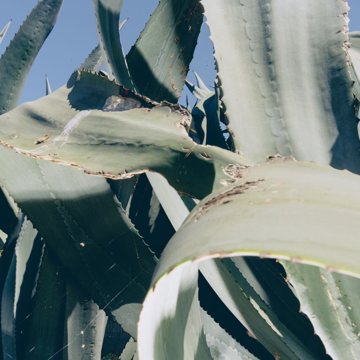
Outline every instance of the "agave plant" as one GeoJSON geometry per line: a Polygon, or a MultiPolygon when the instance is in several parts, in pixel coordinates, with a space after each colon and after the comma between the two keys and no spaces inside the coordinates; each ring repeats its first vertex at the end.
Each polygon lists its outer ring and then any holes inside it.
{"type": "MultiPolygon", "coordinates": [[[[360,355],[360,265],[359,258],[360,202],[356,196],[360,183],[360,143],[357,129],[360,93],[360,33],[348,33],[348,3],[343,0],[293,1],[265,0],[162,0],[129,53],[125,56],[120,41],[119,18],[123,0],[93,0],[100,43],[60,89],[52,92],[47,79],[47,96],[16,107],[33,60],[55,24],[63,0],[39,0],[0,59],[0,165],[1,248],[0,271],[1,334],[0,353],[3,359],[200,359],[358,359],[360,355]],[[208,89],[197,75],[197,85],[185,81],[205,14],[210,29],[217,72],[214,91],[208,89]],[[198,100],[193,109],[176,104],[185,83],[198,100]]],[[[7,31],[8,24],[0,34],[0,42],[7,31]]]]}

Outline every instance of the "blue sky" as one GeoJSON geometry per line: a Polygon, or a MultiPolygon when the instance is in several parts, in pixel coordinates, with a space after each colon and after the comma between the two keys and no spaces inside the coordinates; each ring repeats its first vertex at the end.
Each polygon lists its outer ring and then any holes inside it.
{"type": "MultiPolygon", "coordinates": [[[[53,90],[63,85],[74,70],[78,68],[87,55],[98,44],[92,0],[65,0],[57,23],[34,63],[22,96],[20,102],[32,101],[45,95],[45,74],[47,74],[53,90]]],[[[129,17],[128,21],[121,32],[121,38],[123,43],[124,51],[127,52],[135,41],[149,17],[158,4],[158,0],[125,0],[122,11],[121,20],[129,17]]],[[[12,18],[13,21],[5,39],[1,45],[0,54],[4,51],[7,45],[27,15],[36,4],[38,0],[2,0],[0,7],[0,29],[12,18]]],[[[212,55],[212,45],[209,39],[209,30],[204,23],[191,69],[196,71],[203,79],[207,85],[211,85],[215,77],[214,62],[212,55]]],[[[350,31],[360,31],[360,0],[349,0],[349,4],[352,9],[349,14],[350,20],[350,31]]],[[[188,80],[195,83],[193,74],[189,71],[188,80]]],[[[184,105],[184,95],[180,101],[184,105]]]]}

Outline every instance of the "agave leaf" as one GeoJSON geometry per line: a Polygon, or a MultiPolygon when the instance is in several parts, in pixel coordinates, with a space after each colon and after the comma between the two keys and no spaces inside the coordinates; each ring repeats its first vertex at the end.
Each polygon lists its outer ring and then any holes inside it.
{"type": "Polygon", "coordinates": [[[147,177],[147,173],[139,176],[131,201],[131,205],[129,207],[129,216],[135,227],[153,252],[156,257],[160,257],[161,253],[169,240],[175,232],[163,208],[160,204],[158,199],[147,177]]]}
{"type": "Polygon", "coordinates": [[[197,99],[201,100],[209,95],[209,93],[208,92],[201,89],[197,86],[193,84],[187,80],[186,79],[185,84],[189,90],[197,99]]]}
{"type": "Polygon", "coordinates": [[[32,223],[25,218],[15,249],[16,264],[14,305],[16,344],[17,359],[25,359],[26,355],[24,352],[28,334],[27,327],[29,316],[32,312],[32,301],[42,258],[44,243],[37,231],[33,226],[32,223]]]}
{"type": "Polygon", "coordinates": [[[52,93],[52,92],[49,80],[47,76],[47,75],[45,76],[46,82],[46,95],[48,95],[52,93]]]}
{"type": "Polygon", "coordinates": [[[68,280],[66,290],[66,317],[67,321],[66,326],[65,341],[66,347],[64,359],[100,359],[105,330],[107,319],[105,312],[99,309],[98,305],[91,299],[89,299],[88,295],[81,290],[76,283],[68,280]]]}
{"type": "Polygon", "coordinates": [[[128,179],[118,180],[107,179],[110,185],[112,190],[121,204],[123,208],[129,216],[130,207],[134,192],[134,190],[138,181],[139,177],[138,176],[134,176],[128,179]]]}
{"type": "Polygon", "coordinates": [[[127,60],[131,74],[140,93],[157,101],[161,101],[166,100],[172,102],[177,102],[180,96],[193,55],[203,18],[203,8],[198,0],[161,0],[157,8],[146,25],[136,43],[132,48],[127,56],[127,60]]]}
{"type": "Polygon", "coordinates": [[[63,0],[40,0],[22,25],[0,60],[0,81],[2,85],[0,91],[0,113],[3,114],[16,106],[18,102],[28,74],[33,63],[41,47],[53,28],[55,24],[63,2],[63,0]]]}
{"type": "Polygon", "coordinates": [[[350,69],[352,77],[355,83],[353,89],[354,93],[359,101],[360,101],[360,32],[353,32],[349,34],[349,39],[350,43],[349,54],[351,61],[351,65],[350,69]]]}
{"type": "MultiPolygon", "coordinates": [[[[144,265],[139,273],[125,276],[121,266],[127,270],[127,265],[113,266],[119,259],[115,254],[124,253],[123,245],[114,240],[109,248],[100,249],[90,241],[88,248],[84,252],[81,245],[83,240],[87,235],[82,234],[77,223],[73,220],[74,214],[65,207],[59,201],[69,200],[67,188],[77,189],[84,194],[83,190],[88,191],[88,198],[93,198],[93,188],[104,189],[109,194],[103,197],[99,195],[98,199],[108,199],[108,205],[93,204],[94,208],[86,202],[86,195],[83,203],[78,203],[78,208],[74,210],[75,214],[84,214],[84,208],[91,212],[90,219],[94,216],[98,219],[108,218],[110,210],[112,221],[116,224],[112,229],[116,235],[108,233],[108,237],[103,233],[99,234],[97,227],[95,241],[106,239],[117,239],[119,234],[126,234],[128,229],[134,226],[128,222],[125,215],[114,202],[113,196],[105,180],[102,180],[96,185],[84,175],[80,178],[70,175],[65,169],[60,170],[56,165],[49,169],[50,164],[43,164],[41,170],[37,163],[25,158],[15,157],[8,152],[3,152],[4,156],[1,156],[2,166],[7,169],[0,180],[8,187],[14,197],[24,207],[37,224],[50,247],[64,263],[67,269],[102,308],[114,315],[123,328],[136,338],[136,320],[139,315],[142,300],[148,285],[154,264],[152,256],[146,248],[144,254],[142,241],[136,245],[139,237],[130,230],[129,246],[135,257],[145,255],[145,263],[139,263],[140,266],[144,265]],[[42,204],[46,207],[46,201],[50,199],[49,208],[53,207],[53,213],[48,207],[43,211],[51,217],[47,229],[38,208],[33,206],[41,199],[45,200],[42,204]],[[33,194],[33,200],[23,196],[23,184],[28,182],[32,178],[33,194]],[[53,180],[47,181],[43,178],[46,171],[53,176],[53,180]],[[59,227],[58,240],[53,235],[55,227],[59,227]],[[115,287],[111,277],[122,280],[115,287]],[[13,181],[10,169],[15,172],[16,185],[13,181]],[[60,245],[65,239],[69,242],[65,248],[60,245]],[[113,253],[116,260],[111,259],[106,251],[113,253]],[[69,177],[65,184],[61,179],[65,177],[69,177]],[[102,210],[106,212],[106,216],[101,215],[102,210]],[[123,300],[129,295],[129,302],[123,300]],[[112,294],[111,301],[106,297],[112,294]],[[54,186],[59,192],[56,196],[54,186]],[[72,231],[66,230],[68,225],[72,231]],[[69,248],[73,255],[69,256],[69,248]],[[97,261],[90,260],[95,257],[97,261]],[[140,287],[138,283],[144,283],[140,287]],[[150,265],[150,270],[146,264],[150,265]],[[127,281],[130,276],[131,280],[127,281]]],[[[86,214],[80,222],[91,222],[85,228],[94,227],[97,222],[93,220],[85,220],[86,214]]],[[[74,191],[73,195],[75,200],[79,195],[74,191]]],[[[129,256],[127,260],[132,261],[129,256]]],[[[138,264],[135,259],[134,264],[138,264]]]]}
{"type": "Polygon", "coordinates": [[[11,24],[12,20],[11,19],[0,33],[0,45],[4,39],[7,32],[11,24]]]}
{"type": "Polygon", "coordinates": [[[108,314],[112,313],[125,330],[136,339],[136,320],[155,264],[153,256],[137,234],[105,180],[100,178],[90,177],[69,167],[60,167],[47,161],[38,164],[36,160],[15,156],[1,156],[1,166],[10,170],[9,164],[13,164],[13,170],[5,173],[0,179],[43,236],[45,241],[60,260],[67,270],[91,296],[108,314]],[[27,192],[23,191],[23,183],[27,182],[27,192]],[[48,217],[48,221],[44,221],[44,213],[48,217]]]}
{"type": "Polygon", "coordinates": [[[204,326],[204,332],[206,336],[206,340],[211,352],[212,358],[216,360],[216,359],[243,360],[258,360],[258,358],[253,355],[246,349],[238,343],[209,316],[203,309],[200,310],[202,322],[204,326]]]}
{"type": "Polygon", "coordinates": [[[357,133],[357,120],[354,114],[352,91],[352,82],[348,69],[347,1],[337,0],[330,2],[326,0],[293,2],[252,0],[233,1],[229,0],[214,1],[202,0],[215,51],[215,56],[221,88],[221,97],[224,104],[225,115],[234,134],[236,149],[249,159],[259,163],[264,163],[268,155],[279,153],[284,156],[293,155],[297,160],[313,161],[325,165],[330,164],[341,169],[345,168],[356,173],[360,173],[359,148],[359,139],[357,133]]]}
{"type": "Polygon", "coordinates": [[[282,263],[286,270],[289,279],[295,288],[301,304],[301,309],[311,320],[314,326],[316,332],[323,342],[328,354],[334,358],[356,359],[360,349],[359,337],[360,315],[358,310],[359,292],[359,279],[336,273],[330,273],[328,270],[311,266],[307,266],[283,260],[282,263]]]}
{"type": "Polygon", "coordinates": [[[197,82],[197,86],[196,86],[192,84],[188,81],[186,80],[185,84],[186,84],[191,93],[200,100],[201,100],[207,97],[212,93],[206,86],[203,82],[199,75],[194,71],[194,74],[196,78],[197,82]]]}
{"type": "Polygon", "coordinates": [[[201,323],[198,300],[198,292],[197,283],[198,271],[197,264],[192,264],[187,267],[184,273],[181,268],[180,271],[174,270],[171,277],[165,277],[159,281],[160,291],[156,291],[150,290],[146,298],[145,303],[146,309],[152,308],[154,311],[142,311],[139,323],[139,336],[138,343],[139,359],[155,360],[163,360],[171,358],[205,360],[211,359],[210,351],[207,346],[201,323]]]}
{"type": "Polygon", "coordinates": [[[190,213],[176,191],[168,183],[165,178],[158,174],[154,173],[147,173],[151,185],[155,192],[171,223],[175,230],[179,228],[188,214],[190,213]]]}
{"type": "Polygon", "coordinates": [[[29,324],[25,339],[26,343],[23,349],[23,355],[22,359],[27,360],[44,359],[59,360],[63,360],[64,342],[64,333],[66,325],[65,311],[66,303],[66,279],[63,268],[49,253],[47,247],[45,247],[44,253],[32,305],[32,310],[28,317],[29,324]]]}
{"type": "Polygon", "coordinates": [[[123,0],[93,0],[98,31],[99,41],[106,64],[108,75],[111,79],[115,79],[118,83],[123,85],[126,89],[137,90],[131,78],[127,65],[121,44],[119,32],[119,23],[120,13],[123,2],[123,0]]]}
{"type": "MultiPolygon", "coordinates": [[[[273,272],[269,275],[270,268],[264,268],[265,265],[259,259],[253,258],[246,258],[249,264],[257,263],[257,271],[260,272],[260,277],[267,277],[271,287],[265,290],[259,282],[259,275],[253,274],[251,269],[246,266],[242,257],[236,257],[231,259],[234,263],[229,271],[229,263],[225,263],[225,267],[223,271],[227,277],[229,282],[229,287],[234,287],[232,277],[235,277],[236,281],[242,280],[242,291],[247,290],[246,294],[256,300],[257,308],[262,308],[262,312],[257,309],[248,301],[244,298],[240,309],[241,313],[232,304],[232,298],[237,299],[235,295],[227,294],[227,287],[220,287],[221,279],[211,281],[213,287],[215,291],[225,293],[225,301],[227,306],[235,313],[239,314],[243,313],[252,315],[247,321],[240,315],[242,323],[247,323],[249,331],[255,324],[264,321],[259,314],[264,312],[269,314],[276,327],[281,329],[291,346],[294,347],[294,341],[297,342],[295,335],[304,343],[300,343],[300,347],[304,347],[304,344],[308,344],[310,353],[313,350],[319,352],[319,348],[313,345],[314,341],[312,338],[313,333],[313,329],[310,323],[305,320],[299,313],[299,304],[292,292],[288,287],[284,280],[278,279],[273,272]],[[282,298],[284,302],[277,306],[277,301],[282,298]],[[228,271],[234,275],[229,276],[228,271]],[[235,270],[239,269],[240,273],[235,270]],[[247,276],[246,281],[244,276],[247,276]],[[272,305],[275,306],[272,310],[272,305]]],[[[175,230],[177,231],[189,213],[178,193],[159,175],[150,173],[149,179],[155,192],[159,194],[161,203],[175,230]]],[[[270,335],[259,334],[268,345],[268,350],[274,350],[272,342],[276,342],[280,339],[277,338],[272,329],[268,329],[270,335]],[[271,337],[275,335],[275,341],[271,337]]],[[[213,272],[206,267],[200,267],[201,272],[208,280],[213,276],[213,272]]],[[[300,349],[300,351],[307,353],[306,349],[300,349]]],[[[235,291],[240,290],[235,286],[235,291]]],[[[241,298],[244,295],[240,293],[241,298]]],[[[280,345],[284,345],[280,341],[280,345]]]]}
{"type": "Polygon", "coordinates": [[[0,207],[1,211],[0,222],[0,229],[5,233],[9,235],[13,230],[16,226],[18,222],[18,217],[19,211],[15,207],[11,200],[7,195],[5,190],[0,184],[0,207]]]}
{"type": "Polygon", "coordinates": [[[137,349],[137,344],[132,337],[130,339],[126,345],[120,357],[120,360],[132,360],[135,353],[137,349]]]}
{"type": "Polygon", "coordinates": [[[315,359],[316,357],[309,351],[305,345],[298,340],[296,336],[283,325],[274,312],[261,300],[259,296],[251,287],[239,271],[237,271],[231,260],[225,259],[224,262],[216,259],[203,262],[198,267],[208,282],[221,299],[234,315],[263,346],[272,354],[276,357],[276,353],[280,358],[293,359],[315,359]]]}
{"type": "Polygon", "coordinates": [[[209,94],[196,104],[192,112],[193,118],[195,122],[196,126],[197,132],[200,136],[203,144],[216,146],[220,147],[224,149],[228,149],[227,145],[220,126],[220,118],[219,97],[216,85],[216,91],[209,94]]]}
{"type": "Polygon", "coordinates": [[[150,232],[154,232],[153,231],[155,227],[156,220],[158,219],[160,213],[161,207],[160,202],[154,191],[152,191],[152,194],[150,202],[150,206],[148,215],[149,219],[149,222],[150,232]]]}
{"type": "MultiPolygon", "coordinates": [[[[86,70],[98,73],[101,69],[105,61],[104,58],[102,50],[100,45],[97,45],[84,61],[79,68],[79,70],[86,70]]],[[[127,21],[129,19],[125,19],[120,25],[119,27],[119,31],[120,31],[127,21]]]]}
{"type": "Polygon", "coordinates": [[[67,84],[52,94],[33,103],[27,103],[0,118],[0,138],[3,143],[26,155],[84,169],[89,174],[121,179],[150,170],[161,173],[168,179],[169,183],[180,191],[188,193],[195,197],[201,198],[211,192],[214,187],[222,187],[225,180],[233,181],[224,169],[228,164],[249,163],[246,159],[215,147],[206,147],[195,144],[187,134],[185,127],[189,120],[188,113],[179,106],[166,103],[159,104],[134,94],[98,75],[85,72],[75,72],[67,84]],[[197,180],[200,176],[204,180],[200,185],[197,180]]]}
{"type": "Polygon", "coordinates": [[[204,83],[199,75],[194,71],[194,74],[197,81],[197,84],[198,88],[205,92],[207,92],[207,94],[211,93],[211,92],[204,83]]]}
{"type": "Polygon", "coordinates": [[[16,341],[14,311],[15,284],[16,268],[16,259],[15,254],[12,259],[10,267],[5,282],[1,300],[1,333],[2,337],[3,357],[4,359],[8,360],[17,358],[16,351],[16,341]]]}
{"type": "MultiPolygon", "coordinates": [[[[265,257],[278,257],[328,267],[360,277],[360,267],[356,255],[359,248],[358,238],[359,208],[356,190],[359,186],[359,178],[350,173],[319,166],[311,163],[298,163],[292,160],[281,159],[274,163],[248,168],[242,179],[225,189],[214,193],[200,202],[170,241],[163,253],[152,280],[153,286],[145,300],[139,326],[139,343],[148,336],[154,338],[154,328],[146,328],[148,317],[159,312],[163,305],[157,305],[156,300],[166,291],[171,296],[168,286],[183,273],[190,271],[198,262],[212,257],[242,255],[255,255],[265,257]],[[296,231],[304,222],[308,225],[300,232],[296,231]],[[340,247],[338,242],[339,238],[343,239],[340,247]],[[273,226],[280,221],[282,226],[273,226]]],[[[146,358],[140,347],[140,359],[146,358]]]]}
{"type": "MultiPolygon", "coordinates": [[[[271,353],[276,354],[277,351],[280,356],[286,356],[286,358],[315,358],[303,343],[299,342],[294,334],[286,328],[272,311],[262,301],[259,296],[250,286],[240,273],[236,271],[234,263],[230,270],[228,268],[229,264],[213,263],[212,268],[209,262],[201,263],[200,270],[213,288],[233,313],[258,339],[271,353]],[[242,288],[238,287],[229,271],[236,276],[236,280],[242,288]],[[220,278],[217,268],[222,269],[220,278]],[[243,295],[244,290],[247,296],[243,295]],[[251,297],[252,301],[247,297],[251,297]],[[298,355],[296,357],[293,352],[298,355]],[[239,279],[242,280],[240,284],[239,279]]],[[[174,189],[169,186],[166,180],[155,174],[154,179],[149,177],[150,182],[153,186],[154,190],[161,196],[160,200],[167,214],[176,231],[189,213],[181,199],[174,189]]],[[[207,338],[210,349],[214,352],[214,344],[207,338]]],[[[236,352],[228,350],[232,356],[236,356],[236,352]]]]}
{"type": "MultiPolygon", "coordinates": [[[[233,246],[237,247],[237,252],[260,256],[298,260],[320,266],[329,267],[343,273],[359,274],[359,264],[356,260],[354,254],[359,245],[356,239],[356,232],[358,213],[357,201],[354,196],[360,178],[350,173],[310,163],[299,163],[291,159],[280,159],[278,162],[247,168],[241,180],[225,188],[214,193],[197,205],[197,211],[192,212],[174,238],[175,239],[205,223],[203,227],[204,235],[187,250],[197,253],[197,249],[207,248],[207,255],[224,254],[234,251],[233,246]],[[222,223],[222,237],[228,239],[219,246],[211,241],[213,229],[208,225],[208,221],[212,224],[222,223]],[[295,229],[298,223],[308,223],[307,227],[302,229],[302,233],[292,235],[290,228],[295,229]],[[350,232],[344,237],[344,225],[349,224],[350,232]],[[338,237],[345,238],[338,250],[338,237]],[[281,219],[282,226],[273,226],[281,219]],[[321,244],[326,241],[326,248],[321,244]],[[302,245],[306,242],[309,246],[302,245]],[[238,233],[240,226],[242,231],[238,233]]],[[[183,256],[183,251],[174,251],[173,256],[180,256],[180,263],[196,258],[197,254],[193,257],[183,256]]],[[[173,247],[168,246],[168,252],[173,247]]]]}
{"type": "MultiPolygon", "coordinates": [[[[118,200],[119,200],[123,207],[129,215],[129,207],[126,205],[130,205],[130,201],[134,190],[135,185],[137,181],[137,177],[134,177],[130,179],[116,181],[114,180],[108,179],[108,181],[113,190],[117,195],[118,200]]],[[[105,61],[104,55],[100,45],[98,45],[90,54],[86,60],[82,64],[79,69],[87,70],[92,72],[99,73],[105,61]]],[[[128,19],[126,19],[119,25],[119,32],[123,27],[128,19]]]]}
{"type": "Polygon", "coordinates": [[[37,231],[33,228],[31,223],[24,217],[22,217],[22,224],[17,236],[16,241],[15,253],[13,255],[10,267],[8,271],[2,294],[1,305],[1,327],[2,335],[3,359],[11,359],[22,358],[21,353],[21,345],[22,337],[23,323],[28,313],[31,295],[41,256],[41,247],[36,244],[40,242],[40,238],[37,238],[37,231]],[[37,247],[39,251],[31,252],[37,247]]]}
{"type": "MultiPolygon", "coordinates": [[[[319,357],[323,358],[325,354],[325,350],[323,345],[318,337],[314,336],[314,329],[310,321],[300,309],[300,304],[298,298],[294,295],[294,291],[285,280],[272,265],[269,259],[260,259],[256,257],[232,257],[231,260],[246,280],[256,292],[264,303],[276,314],[279,319],[293,334],[297,336],[299,340],[306,344],[311,351],[319,357]]],[[[236,271],[231,272],[236,275],[236,271]]]]}
{"type": "Polygon", "coordinates": [[[128,334],[124,332],[122,328],[114,319],[108,318],[104,338],[103,344],[101,352],[102,356],[108,355],[115,356],[119,357],[123,351],[129,341],[132,337],[128,334]]]}
{"type": "Polygon", "coordinates": [[[15,347],[12,343],[15,336],[14,321],[14,311],[10,304],[13,304],[15,295],[15,285],[12,289],[11,284],[14,284],[15,278],[15,249],[16,243],[23,225],[24,218],[23,214],[19,214],[17,223],[9,234],[1,255],[0,268],[0,308],[1,330],[0,353],[2,359],[4,355],[3,349],[9,346],[11,351],[14,355],[15,351],[15,347]],[[7,308],[3,311],[6,318],[4,325],[1,317],[3,316],[2,312],[3,304],[2,305],[3,295],[7,298],[4,298],[7,308]],[[3,326],[7,327],[5,334],[3,336],[3,326]],[[9,280],[10,268],[12,272],[11,278],[9,280]],[[4,295],[4,291],[9,291],[9,293],[4,295]],[[3,337],[5,337],[5,341],[3,341],[3,337]],[[7,289],[4,290],[6,285],[7,289]]]}

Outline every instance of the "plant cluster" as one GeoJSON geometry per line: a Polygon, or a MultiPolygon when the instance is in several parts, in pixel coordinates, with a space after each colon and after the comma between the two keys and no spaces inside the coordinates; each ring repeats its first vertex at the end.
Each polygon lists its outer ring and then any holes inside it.
{"type": "MultiPolygon", "coordinates": [[[[360,238],[360,177],[360,144],[358,132],[360,89],[360,33],[348,33],[348,6],[345,0],[290,1],[270,0],[162,0],[127,56],[122,49],[119,32],[119,18],[123,0],[93,0],[100,43],[62,87],[52,93],[47,79],[47,96],[16,107],[32,63],[55,24],[64,0],[39,0],[0,59],[0,210],[1,247],[0,270],[0,359],[101,359],[144,360],[219,359],[358,359],[360,355],[360,238]],[[210,29],[217,72],[214,91],[208,89],[197,75],[197,85],[185,81],[205,14],[210,29]],[[198,101],[192,109],[176,104],[185,83],[198,101]]],[[[1,42],[10,24],[0,34],[1,42]]]]}

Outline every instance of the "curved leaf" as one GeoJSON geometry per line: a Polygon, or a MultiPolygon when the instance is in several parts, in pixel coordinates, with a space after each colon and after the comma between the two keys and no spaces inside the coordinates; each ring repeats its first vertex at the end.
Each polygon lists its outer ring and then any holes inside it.
{"type": "Polygon", "coordinates": [[[331,273],[325,269],[290,262],[283,260],[282,263],[286,270],[289,280],[294,287],[301,304],[301,309],[311,320],[314,326],[316,332],[323,342],[327,352],[332,358],[337,359],[343,358],[350,359],[356,359],[360,351],[359,333],[360,331],[360,317],[358,304],[360,296],[359,292],[360,284],[360,279],[336,273],[331,273]]]}
{"type": "Polygon", "coordinates": [[[111,79],[115,79],[118,83],[123,85],[126,89],[137,90],[131,78],[126,62],[120,40],[119,29],[119,23],[120,13],[123,2],[123,0],[93,0],[98,31],[99,41],[103,54],[108,73],[111,79]]]}
{"type": "MultiPolygon", "coordinates": [[[[139,324],[139,343],[140,359],[146,359],[146,351],[141,346],[144,341],[156,344],[156,329],[161,326],[159,321],[161,305],[156,303],[165,291],[172,297],[176,296],[176,290],[170,295],[171,285],[175,279],[180,282],[192,282],[186,275],[197,263],[211,257],[222,257],[240,255],[255,255],[263,257],[276,257],[314,264],[360,277],[360,265],[357,258],[359,247],[358,237],[360,214],[360,203],[357,195],[360,182],[359,178],[352,174],[308,163],[299,163],[282,159],[278,162],[248,168],[248,172],[242,179],[223,190],[217,191],[198,204],[165,248],[152,280],[153,286],[145,301],[139,324]],[[146,326],[150,320],[154,324],[151,328],[146,326]]],[[[183,333],[186,327],[177,326],[177,331],[183,333]]],[[[183,310],[185,314],[189,312],[189,308],[183,310]]]]}
{"type": "Polygon", "coordinates": [[[4,39],[7,32],[11,24],[12,20],[10,20],[0,33],[0,45],[4,39]]]}
{"type": "Polygon", "coordinates": [[[310,320],[305,314],[301,312],[299,299],[295,295],[293,289],[286,280],[277,270],[273,265],[273,260],[267,259],[260,259],[256,257],[244,257],[239,256],[230,258],[242,275],[263,301],[287,328],[303,343],[307,345],[308,349],[318,357],[322,359],[327,358],[325,354],[325,349],[320,338],[314,334],[315,332],[310,320]]]}
{"type": "Polygon", "coordinates": [[[3,359],[6,360],[17,359],[16,350],[16,333],[14,313],[15,284],[16,270],[16,258],[14,254],[6,279],[2,295],[1,302],[1,333],[3,353],[3,359]]]}
{"type": "MultiPolygon", "coordinates": [[[[216,263],[213,268],[217,266],[225,276],[216,278],[217,271],[213,271],[207,265],[199,264],[202,273],[235,316],[246,326],[249,331],[260,337],[270,351],[274,350],[273,345],[277,343],[279,348],[283,348],[288,353],[287,345],[299,354],[300,358],[318,357],[323,358],[325,355],[322,344],[313,337],[314,330],[303,314],[299,314],[299,303],[283,279],[277,279],[273,271],[269,274],[270,268],[265,266],[260,259],[249,257],[235,257],[230,261],[224,261],[223,265],[216,263]],[[272,328],[276,328],[281,331],[282,336],[279,340],[272,328]],[[264,288],[263,276],[267,277],[264,282],[268,282],[266,286],[270,285],[270,290],[264,288]],[[228,278],[225,286],[221,286],[223,279],[228,278]],[[241,288],[233,284],[235,278],[241,288]],[[253,273],[255,263],[258,274],[253,273]],[[251,268],[244,264],[245,259],[251,268]],[[242,292],[247,294],[245,299],[242,292]],[[245,300],[251,297],[252,301],[245,300]],[[283,345],[282,339],[286,340],[283,345]],[[267,335],[263,331],[268,331],[267,335]]],[[[178,229],[189,213],[180,197],[174,189],[170,187],[168,183],[158,175],[149,173],[155,178],[148,177],[154,189],[159,195],[159,199],[175,229],[178,229]]],[[[287,357],[295,356],[290,352],[287,357]]]]}
{"type": "Polygon", "coordinates": [[[226,170],[228,164],[248,164],[249,162],[239,156],[218,148],[196,145],[185,131],[189,121],[189,114],[179,106],[166,103],[159,104],[134,94],[101,76],[85,72],[75,72],[67,84],[52,94],[33,103],[27,103],[0,118],[0,142],[25,155],[83,169],[89,174],[118,179],[128,178],[135,174],[150,171],[158,172],[164,175],[172,186],[179,191],[188,193],[195,197],[202,198],[211,192],[213,188],[223,187],[224,181],[234,181],[226,170]],[[204,180],[201,184],[196,180],[200,177],[204,180]]]}
{"type": "MultiPolygon", "coordinates": [[[[97,45],[84,61],[81,65],[80,64],[79,70],[86,70],[98,73],[101,69],[105,61],[104,59],[103,52],[100,45],[97,45]]],[[[125,19],[120,25],[119,27],[119,31],[120,31],[127,21],[129,19],[125,19]]]]}
{"type": "Polygon", "coordinates": [[[120,360],[132,360],[137,348],[137,344],[132,337],[129,341],[126,345],[120,357],[120,360]]]}
{"type": "Polygon", "coordinates": [[[23,360],[34,360],[43,358],[54,360],[62,360],[64,355],[64,334],[66,327],[65,309],[66,305],[66,277],[64,273],[64,269],[49,253],[48,249],[45,246],[41,267],[37,281],[36,290],[32,303],[32,310],[27,319],[29,324],[25,338],[26,342],[23,347],[23,360]]]}
{"type": "Polygon", "coordinates": [[[5,355],[4,351],[8,345],[11,347],[11,352],[15,354],[15,346],[12,345],[12,339],[15,335],[14,324],[13,318],[14,314],[12,305],[15,297],[15,287],[10,285],[14,285],[16,265],[15,254],[15,250],[17,239],[19,238],[24,222],[24,214],[18,214],[17,222],[9,233],[1,255],[0,268],[0,308],[1,330],[0,353],[1,359],[5,355]],[[3,296],[7,307],[4,311],[4,314],[6,319],[4,323],[2,318],[3,314],[3,296]],[[5,294],[6,291],[10,293],[5,294]],[[8,290],[5,290],[6,286],[8,290]]]}
{"type": "Polygon", "coordinates": [[[2,84],[0,90],[0,114],[3,114],[16,106],[18,102],[28,74],[33,63],[38,53],[44,42],[52,30],[55,24],[63,2],[63,0],[40,0],[22,25],[0,60],[0,83],[2,84]]]}
{"type": "Polygon", "coordinates": [[[153,256],[136,231],[118,202],[106,181],[102,178],[90,177],[70,167],[60,167],[49,162],[38,163],[36,160],[12,154],[16,156],[0,156],[0,165],[8,170],[0,175],[0,180],[5,186],[42,235],[49,248],[54,252],[66,269],[99,306],[109,314],[113,315],[126,331],[136,338],[136,321],[155,263],[153,256]],[[23,183],[28,184],[25,192],[23,183]],[[45,215],[48,221],[43,221],[45,215]],[[11,172],[9,164],[13,166],[11,172]]]}
{"type": "Polygon", "coordinates": [[[64,359],[100,359],[107,318],[104,311],[99,309],[98,305],[92,300],[88,298],[88,295],[78,288],[78,285],[68,280],[66,288],[66,320],[67,318],[65,338],[64,340],[66,347],[64,359]]]}
{"type": "Polygon", "coordinates": [[[138,331],[139,335],[138,345],[139,359],[155,360],[163,360],[171,358],[205,360],[211,359],[210,351],[207,346],[201,323],[200,312],[197,293],[198,293],[197,285],[198,269],[197,264],[190,264],[185,269],[179,268],[174,270],[171,277],[167,277],[160,280],[157,285],[156,292],[150,291],[145,300],[145,307],[142,312],[140,318],[138,331]]]}
{"type": "Polygon", "coordinates": [[[29,316],[32,312],[32,299],[34,295],[34,290],[36,286],[44,248],[44,243],[37,231],[33,226],[31,222],[25,218],[22,230],[17,241],[15,252],[16,258],[16,269],[14,305],[16,344],[17,359],[26,359],[25,345],[27,341],[28,333],[28,324],[29,316]]]}
{"type": "MultiPolygon", "coordinates": [[[[360,180],[357,176],[345,171],[340,171],[310,163],[301,163],[285,158],[277,162],[248,168],[242,179],[226,188],[215,192],[200,203],[187,219],[175,236],[171,244],[181,245],[174,240],[191,231],[194,244],[185,251],[178,249],[170,256],[181,258],[173,261],[185,262],[197,257],[199,251],[206,251],[206,255],[226,254],[230,252],[240,252],[244,254],[297,260],[322,266],[344,273],[360,274],[360,265],[356,259],[356,249],[360,246],[356,238],[356,231],[360,208],[356,196],[360,180]],[[216,242],[216,234],[210,224],[217,224],[222,222],[221,236],[227,239],[220,246],[216,242]],[[196,230],[201,228],[202,235],[194,241],[196,230]],[[305,224],[300,235],[290,229],[296,229],[305,224]],[[340,246],[338,238],[344,239],[340,246]]],[[[170,255],[173,245],[168,245],[166,252],[170,255]]]]}
{"type": "Polygon", "coordinates": [[[48,95],[52,93],[52,92],[49,80],[46,74],[46,95],[48,95]]]}
{"type": "Polygon", "coordinates": [[[28,314],[32,291],[41,257],[42,245],[38,246],[40,240],[37,236],[37,231],[33,228],[31,223],[24,216],[21,229],[17,236],[15,250],[7,276],[2,294],[1,305],[1,324],[3,355],[3,359],[11,359],[22,358],[21,354],[23,342],[23,324],[28,314]],[[40,251],[34,251],[35,256],[31,256],[34,248],[40,251]],[[29,272],[31,273],[29,278],[29,272]]]}
{"type": "Polygon", "coordinates": [[[169,185],[165,178],[155,173],[147,173],[149,181],[166,213],[166,214],[175,230],[178,230],[189,212],[176,191],[169,185]]]}
{"type": "Polygon", "coordinates": [[[201,318],[204,325],[204,332],[206,336],[206,340],[211,352],[211,354],[214,360],[220,359],[239,360],[258,360],[258,358],[256,357],[239,344],[228,334],[203,310],[201,310],[201,318]]]}
{"type": "Polygon", "coordinates": [[[195,122],[197,132],[202,139],[202,143],[209,145],[217,146],[224,149],[228,149],[223,133],[221,129],[220,120],[220,115],[219,100],[218,89],[216,85],[216,90],[206,96],[200,101],[196,104],[192,112],[193,118],[195,122]]]}
{"type": "Polygon", "coordinates": [[[221,88],[221,96],[230,128],[233,132],[236,148],[246,157],[258,163],[264,163],[267,156],[279,153],[284,156],[292,155],[298,160],[313,161],[325,165],[330,163],[335,167],[360,173],[359,143],[352,91],[352,83],[348,69],[347,1],[305,0],[300,2],[276,0],[243,0],[239,1],[225,0],[218,1],[202,0],[215,51],[215,56],[221,88]]]}
{"type": "Polygon", "coordinates": [[[198,0],[161,0],[158,6],[135,44],[132,48],[127,56],[127,60],[131,74],[140,93],[157,101],[161,101],[165,100],[176,103],[180,96],[193,55],[203,18],[203,10],[202,6],[198,0]]]}
{"type": "Polygon", "coordinates": [[[256,338],[271,354],[278,354],[280,358],[293,359],[316,359],[306,346],[299,341],[279,320],[276,315],[260,300],[258,295],[251,287],[244,278],[241,273],[235,270],[231,260],[226,262],[216,259],[206,261],[199,264],[199,269],[217,294],[238,320],[245,326],[252,336],[256,338]]]}

